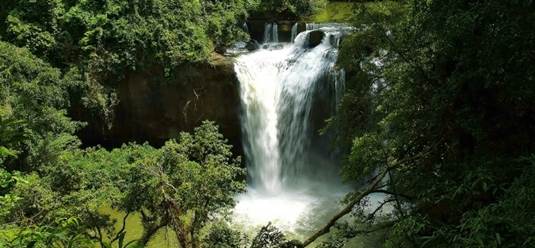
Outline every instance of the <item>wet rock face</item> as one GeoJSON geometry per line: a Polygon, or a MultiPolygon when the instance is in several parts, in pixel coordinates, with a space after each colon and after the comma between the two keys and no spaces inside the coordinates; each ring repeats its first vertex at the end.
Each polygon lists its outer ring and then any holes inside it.
{"type": "Polygon", "coordinates": [[[240,104],[239,88],[231,60],[220,56],[214,64],[191,64],[178,67],[174,76],[168,80],[164,79],[163,69],[157,68],[140,72],[134,72],[127,74],[125,79],[120,82],[117,89],[120,102],[116,110],[114,122],[111,130],[103,130],[100,123],[89,123],[89,127],[82,131],[82,139],[91,145],[100,144],[113,147],[129,141],[143,142],[147,141],[154,145],[159,145],[171,138],[176,138],[181,131],[189,131],[205,120],[215,121],[220,127],[221,131],[233,146],[235,151],[241,152],[240,122],[239,118],[240,104]]]}
{"type": "Polygon", "coordinates": [[[253,39],[249,41],[246,45],[246,49],[250,51],[258,50],[260,48],[260,44],[255,40],[253,39]]]}
{"type": "Polygon", "coordinates": [[[322,43],[323,38],[325,37],[325,33],[324,32],[319,30],[316,30],[309,33],[308,43],[308,47],[311,48],[315,47],[322,43]]]}

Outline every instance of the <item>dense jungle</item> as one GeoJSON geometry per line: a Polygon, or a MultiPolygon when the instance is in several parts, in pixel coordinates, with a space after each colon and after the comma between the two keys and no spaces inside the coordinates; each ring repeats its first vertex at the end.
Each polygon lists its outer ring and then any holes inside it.
{"type": "Polygon", "coordinates": [[[308,248],[535,248],[535,2],[531,0],[377,0],[1,0],[0,5],[0,248],[308,248]]]}

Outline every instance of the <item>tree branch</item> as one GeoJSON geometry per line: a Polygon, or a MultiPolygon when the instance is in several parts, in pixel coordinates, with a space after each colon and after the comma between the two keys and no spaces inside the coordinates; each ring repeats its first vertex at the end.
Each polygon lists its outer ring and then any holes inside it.
{"type": "Polygon", "coordinates": [[[343,217],[351,212],[354,206],[361,202],[365,197],[374,192],[381,181],[387,175],[388,169],[387,169],[376,177],[372,184],[364,191],[362,192],[354,199],[342,210],[328,221],[326,225],[325,225],[311,236],[303,242],[303,247],[308,246],[320,237],[329,232],[331,227],[335,225],[337,221],[343,217]]]}
{"type": "Polygon", "coordinates": [[[411,198],[413,197],[404,194],[391,191],[382,189],[376,189],[378,190],[373,190],[375,191],[371,193],[381,193],[390,195],[394,196],[398,196],[409,200],[414,198],[411,198]]]}
{"type": "Polygon", "coordinates": [[[392,199],[388,199],[390,200],[386,200],[379,205],[372,213],[370,213],[366,219],[366,221],[371,221],[374,217],[375,219],[375,215],[387,204],[396,200],[392,199]]]}
{"type": "Polygon", "coordinates": [[[124,231],[125,231],[126,225],[126,221],[130,214],[130,212],[127,212],[125,216],[123,217],[122,222],[122,226],[120,230],[119,231],[111,241],[110,243],[112,243],[119,239],[119,238],[124,231]]]}
{"type": "Polygon", "coordinates": [[[155,235],[157,232],[159,230],[167,225],[167,222],[164,221],[154,226],[149,227],[147,226],[143,233],[141,239],[140,237],[139,241],[142,245],[146,245],[149,242],[153,235],[155,235]]]}
{"type": "Polygon", "coordinates": [[[103,236],[101,230],[101,228],[97,226],[98,227],[95,227],[97,231],[98,239],[99,243],[101,247],[101,248],[105,248],[106,247],[103,240],[103,236]]]}

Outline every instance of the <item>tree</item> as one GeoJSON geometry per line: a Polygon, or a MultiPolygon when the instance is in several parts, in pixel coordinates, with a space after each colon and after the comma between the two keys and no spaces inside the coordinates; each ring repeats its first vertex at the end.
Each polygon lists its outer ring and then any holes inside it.
{"type": "Polygon", "coordinates": [[[301,18],[309,16],[326,5],[327,1],[323,0],[262,0],[258,6],[258,10],[268,16],[272,16],[281,15],[299,18],[301,18]]]}
{"type": "Polygon", "coordinates": [[[258,232],[252,241],[250,248],[298,248],[303,247],[299,241],[295,240],[287,240],[283,232],[276,227],[270,223],[267,225],[262,227],[258,232]]]}
{"type": "Polygon", "coordinates": [[[200,231],[212,220],[220,214],[234,206],[234,196],[244,189],[243,176],[243,171],[239,166],[239,159],[233,159],[230,147],[219,133],[217,127],[211,122],[204,122],[201,126],[195,129],[194,134],[182,133],[179,139],[169,141],[155,154],[140,160],[125,176],[127,182],[120,188],[126,192],[119,206],[127,212],[140,211],[145,229],[141,242],[146,244],[152,235],[162,227],[169,226],[174,232],[181,247],[201,247],[200,231]]]}
{"type": "Polygon", "coordinates": [[[212,224],[210,228],[209,233],[203,238],[202,243],[202,247],[211,248],[231,248],[246,247],[247,237],[239,231],[233,229],[227,222],[223,221],[219,221],[212,224]]]}
{"type": "Polygon", "coordinates": [[[145,245],[161,227],[171,227],[183,247],[200,247],[204,241],[200,232],[211,222],[225,215],[227,210],[233,207],[235,195],[244,189],[244,178],[243,171],[239,166],[239,158],[233,158],[230,149],[214,124],[210,122],[205,122],[192,134],[182,133],[179,139],[169,141],[160,150],[147,145],[139,145],[131,144],[109,151],[99,148],[65,150],[58,155],[58,159],[41,167],[38,173],[11,173],[0,169],[0,190],[2,202],[0,206],[0,224],[7,234],[5,240],[0,240],[0,244],[26,244],[33,243],[49,247],[94,247],[95,243],[103,247],[128,247],[138,244],[145,245]],[[125,240],[127,217],[135,213],[140,213],[144,231],[143,236],[138,240],[125,240]],[[124,218],[116,220],[98,210],[104,206],[110,206],[125,213],[124,218]],[[120,225],[119,230],[114,227],[117,221],[120,225]]]}
{"type": "MultiPolygon", "coordinates": [[[[69,194],[59,194],[48,182],[44,172],[46,167],[59,164],[62,156],[65,152],[78,147],[79,141],[72,135],[82,125],[67,118],[65,109],[69,105],[67,92],[68,84],[61,77],[60,71],[32,55],[27,49],[18,48],[5,42],[0,42],[0,175],[0,225],[3,230],[0,244],[19,246],[33,245],[37,247],[66,246],[72,247],[84,243],[84,237],[80,233],[80,227],[76,213],[77,206],[82,198],[70,198],[69,194]]],[[[73,188],[77,181],[73,176],[72,181],[73,188]]]]}
{"type": "Polygon", "coordinates": [[[2,122],[0,142],[0,146],[4,147],[2,159],[6,159],[3,164],[4,168],[11,170],[29,170],[38,168],[48,162],[52,162],[62,150],[77,144],[76,138],[73,137],[74,132],[82,125],[69,119],[64,109],[69,105],[68,96],[68,83],[62,80],[60,72],[34,56],[25,49],[18,48],[5,42],[0,42],[0,122],[2,122]],[[5,155],[9,155],[8,159],[5,155]]]}

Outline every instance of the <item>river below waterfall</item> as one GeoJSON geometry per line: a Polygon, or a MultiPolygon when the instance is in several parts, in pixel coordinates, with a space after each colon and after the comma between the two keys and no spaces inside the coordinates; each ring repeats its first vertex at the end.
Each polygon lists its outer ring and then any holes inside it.
{"type": "Polygon", "coordinates": [[[239,81],[242,107],[241,119],[245,157],[248,170],[248,191],[238,197],[238,203],[234,211],[235,218],[240,224],[256,227],[272,223],[283,230],[298,236],[306,235],[322,224],[340,208],[339,200],[350,190],[349,186],[342,184],[339,175],[339,159],[332,147],[329,133],[319,135],[319,130],[324,126],[324,121],[334,113],[336,105],[344,89],[344,72],[335,67],[340,39],[351,28],[340,25],[307,25],[307,30],[298,34],[293,27],[292,43],[278,43],[277,33],[277,26],[269,24],[266,28],[264,43],[259,50],[239,56],[235,63],[235,71],[239,81]],[[311,39],[312,32],[321,32],[323,38],[316,45],[311,39]]]}

